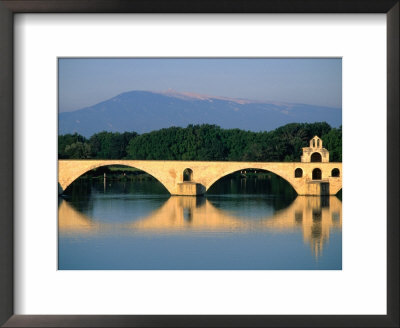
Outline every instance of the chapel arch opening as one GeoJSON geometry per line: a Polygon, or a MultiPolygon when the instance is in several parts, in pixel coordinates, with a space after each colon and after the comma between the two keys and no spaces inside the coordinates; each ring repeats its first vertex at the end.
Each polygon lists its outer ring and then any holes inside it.
{"type": "Polygon", "coordinates": [[[311,162],[322,162],[322,157],[320,153],[318,152],[314,152],[311,156],[311,162]]]}
{"type": "Polygon", "coordinates": [[[338,168],[334,168],[331,172],[331,176],[334,177],[340,177],[340,170],[338,168]]]}

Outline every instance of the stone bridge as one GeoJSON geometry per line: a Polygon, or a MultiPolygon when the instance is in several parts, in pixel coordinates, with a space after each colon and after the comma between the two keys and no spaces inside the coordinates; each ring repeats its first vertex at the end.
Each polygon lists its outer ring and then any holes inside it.
{"type": "Polygon", "coordinates": [[[171,195],[202,195],[217,181],[223,177],[232,173],[252,169],[258,171],[269,171],[281,177],[290,183],[298,195],[335,195],[342,187],[342,163],[334,162],[238,162],[218,161],[214,162],[208,161],[175,161],[143,160],[58,160],[58,172],[59,194],[63,193],[72,182],[82,175],[89,171],[103,166],[120,165],[131,167],[141,170],[151,175],[161,183],[168,190],[171,195]]]}

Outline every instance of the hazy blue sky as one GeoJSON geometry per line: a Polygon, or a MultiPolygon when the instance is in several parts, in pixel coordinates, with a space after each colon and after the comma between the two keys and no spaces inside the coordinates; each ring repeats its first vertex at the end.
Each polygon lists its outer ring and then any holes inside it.
{"type": "Polygon", "coordinates": [[[59,59],[59,111],[70,111],[93,105],[123,92],[134,90],[163,91],[170,89],[182,92],[191,92],[209,95],[251,99],[301,103],[342,108],[342,68],[341,59],[161,59],[69,59],[59,59]]]}

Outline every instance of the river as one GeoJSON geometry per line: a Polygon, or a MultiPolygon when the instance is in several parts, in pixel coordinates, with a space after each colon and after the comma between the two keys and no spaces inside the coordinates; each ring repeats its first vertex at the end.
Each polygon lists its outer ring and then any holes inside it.
{"type": "Polygon", "coordinates": [[[229,176],[215,183],[206,196],[197,197],[183,196],[170,196],[161,184],[154,180],[124,181],[80,178],[71,185],[66,196],[59,199],[58,222],[58,269],[63,270],[133,270],[137,269],[172,270],[316,270],[342,270],[342,202],[337,196],[315,197],[297,196],[289,185],[275,176],[259,177],[229,176]]]}

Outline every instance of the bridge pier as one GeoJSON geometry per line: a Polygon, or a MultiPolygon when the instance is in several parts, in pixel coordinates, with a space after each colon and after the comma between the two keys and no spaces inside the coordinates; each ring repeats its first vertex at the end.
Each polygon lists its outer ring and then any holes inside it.
{"type": "Polygon", "coordinates": [[[326,196],[331,195],[330,190],[330,185],[328,181],[316,181],[310,180],[312,181],[306,181],[304,185],[304,187],[302,191],[298,192],[299,195],[310,196],[326,196]]]}
{"type": "Polygon", "coordinates": [[[333,196],[337,194],[342,187],[341,181],[330,179],[314,180],[308,179],[304,179],[301,181],[297,181],[296,184],[292,184],[297,194],[303,196],[333,196]]]}
{"type": "Polygon", "coordinates": [[[172,195],[181,196],[198,196],[202,195],[206,192],[206,188],[201,184],[193,181],[186,181],[178,183],[177,184],[177,188],[176,186],[175,192],[172,193],[172,195]]]}

